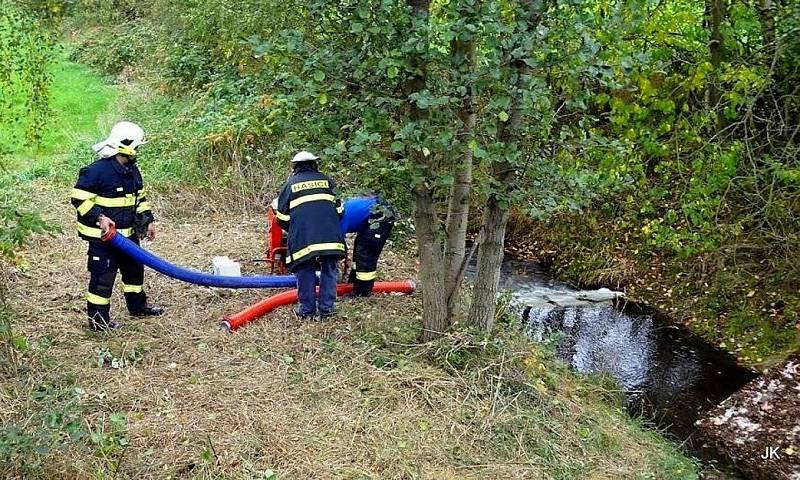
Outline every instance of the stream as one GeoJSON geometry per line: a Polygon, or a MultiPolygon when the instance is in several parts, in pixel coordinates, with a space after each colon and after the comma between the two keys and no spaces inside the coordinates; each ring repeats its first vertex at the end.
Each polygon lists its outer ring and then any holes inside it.
{"type": "MultiPolygon", "coordinates": [[[[579,373],[610,374],[618,383],[625,396],[625,407],[629,413],[681,443],[688,452],[708,461],[720,459],[719,455],[703,446],[694,424],[701,413],[725,399],[755,376],[753,372],[737,364],[733,356],[714,347],[686,329],[669,323],[667,318],[655,311],[627,302],[611,290],[579,290],[554,280],[537,264],[507,256],[502,267],[500,289],[510,293],[512,306],[522,317],[527,335],[538,342],[553,344],[557,356],[579,373]]],[[[468,271],[469,276],[474,275],[474,264],[468,271]]]]}

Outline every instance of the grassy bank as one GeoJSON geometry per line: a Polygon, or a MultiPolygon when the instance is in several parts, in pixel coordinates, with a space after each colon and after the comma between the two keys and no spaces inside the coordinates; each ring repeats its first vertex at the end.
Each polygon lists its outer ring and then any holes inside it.
{"type": "MultiPolygon", "coordinates": [[[[98,81],[97,76],[84,66],[65,61],[64,51],[57,50],[53,61],[46,66],[51,80],[47,120],[41,133],[41,140],[38,144],[25,146],[21,144],[0,159],[0,212],[3,230],[0,239],[0,253],[8,260],[24,268],[24,260],[11,254],[20,243],[24,243],[27,233],[48,231],[49,227],[39,221],[35,207],[31,200],[35,194],[31,181],[40,178],[67,182],[73,180],[77,170],[92,158],[87,146],[99,140],[109,127],[114,111],[112,104],[117,91],[108,85],[98,81]]],[[[6,132],[11,137],[22,138],[24,132],[20,130],[6,132]]],[[[9,125],[10,129],[19,128],[27,122],[21,121],[9,125]]]]}
{"type": "MultiPolygon", "coordinates": [[[[11,472],[32,476],[72,478],[112,476],[118,469],[120,478],[196,476],[214,478],[290,478],[693,478],[694,467],[674,446],[634,423],[622,411],[618,394],[606,384],[575,376],[512,328],[492,340],[458,333],[432,345],[415,345],[419,298],[383,297],[340,305],[341,314],[333,323],[299,323],[286,308],[230,336],[216,330],[216,320],[261,298],[264,293],[215,291],[184,285],[150,274],[147,281],[150,294],[170,310],[167,318],[139,322],[120,312],[121,295],[114,297],[115,313],[127,328],[111,337],[86,333],[82,328],[83,245],[70,234],[41,241],[37,254],[30,258],[31,272],[12,281],[12,303],[17,307],[16,331],[26,338],[27,350],[18,352],[18,371],[6,384],[2,415],[5,425],[20,429],[6,447],[13,459],[11,472]],[[65,449],[42,455],[25,443],[47,441],[57,437],[65,449]]],[[[192,217],[171,215],[171,198],[159,197],[161,240],[150,248],[180,264],[202,269],[210,256],[223,253],[246,259],[261,247],[260,221],[250,223],[224,246],[218,242],[218,231],[236,231],[241,219],[217,217],[208,212],[192,217]]],[[[388,278],[413,276],[408,259],[389,251],[381,269],[388,278]]],[[[53,211],[47,214],[67,226],[70,216],[53,211]]]]}
{"type": "MultiPolygon", "coordinates": [[[[81,66],[60,62],[55,89],[62,98],[52,145],[34,155],[20,155],[10,176],[30,207],[64,232],[36,238],[32,248],[21,253],[28,267],[8,272],[15,342],[5,346],[0,373],[0,472],[11,478],[608,478],[696,478],[696,466],[673,445],[630,419],[621,409],[619,393],[602,380],[575,376],[545,351],[525,339],[510,320],[495,339],[457,332],[434,344],[416,345],[420,297],[383,296],[340,304],[341,315],[329,323],[300,323],[284,308],[230,336],[219,332],[215,322],[263,297],[263,292],[236,292],[193,287],[148,272],[146,281],[149,294],[170,312],[160,319],[134,320],[123,312],[121,292],[113,297],[114,313],[126,328],[110,335],[91,334],[84,329],[85,246],[72,232],[72,214],[64,198],[87,147],[134,104],[146,129],[156,135],[181,137],[167,128],[179,124],[174,104],[133,84],[111,89],[81,66]],[[83,96],[100,91],[94,101],[83,96]]],[[[229,189],[210,184],[202,193],[186,182],[176,158],[142,157],[144,171],[160,181],[151,199],[159,219],[160,239],[148,248],[181,265],[204,269],[214,254],[249,260],[263,249],[263,220],[241,216],[239,205],[225,204],[229,189]],[[208,201],[207,189],[219,190],[218,202],[208,201]]],[[[414,277],[414,261],[402,252],[389,251],[382,260],[381,270],[386,278],[414,277]]]]}

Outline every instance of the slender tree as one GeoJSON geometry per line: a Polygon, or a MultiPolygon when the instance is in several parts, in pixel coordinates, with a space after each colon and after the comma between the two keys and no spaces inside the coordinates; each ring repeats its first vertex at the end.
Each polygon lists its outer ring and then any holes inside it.
{"type": "Polygon", "coordinates": [[[522,154],[520,144],[525,108],[523,100],[526,88],[525,81],[530,72],[529,62],[532,54],[534,31],[541,21],[544,7],[542,0],[520,0],[517,12],[516,27],[509,47],[504,53],[504,58],[510,59],[508,90],[510,94],[510,114],[502,115],[498,120],[496,139],[502,154],[494,156],[490,164],[491,187],[483,209],[482,230],[482,241],[479,247],[474,290],[469,316],[472,324],[486,331],[491,331],[495,315],[495,310],[510,202],[508,197],[515,185],[513,180],[518,168],[517,164],[522,154]]]}

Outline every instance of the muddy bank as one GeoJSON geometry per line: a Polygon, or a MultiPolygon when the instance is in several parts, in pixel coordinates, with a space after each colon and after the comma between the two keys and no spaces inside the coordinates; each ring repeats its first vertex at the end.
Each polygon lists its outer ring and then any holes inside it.
{"type": "Polygon", "coordinates": [[[704,435],[719,448],[726,451],[739,469],[753,479],[800,480],[800,354],[795,354],[787,360],[771,368],[763,375],[752,381],[707,413],[696,423],[704,435]]]}

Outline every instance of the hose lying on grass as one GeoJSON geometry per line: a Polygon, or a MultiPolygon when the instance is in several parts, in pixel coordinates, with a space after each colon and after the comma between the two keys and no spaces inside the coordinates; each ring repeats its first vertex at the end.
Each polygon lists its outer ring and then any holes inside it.
{"type": "Polygon", "coordinates": [[[214,275],[182,268],[168,262],[140,247],[123,235],[117,233],[115,228],[111,227],[103,236],[103,240],[135,260],[151,268],[156,271],[172,278],[197,285],[224,288],[284,288],[296,286],[296,279],[294,275],[252,276],[245,276],[239,277],[214,275]]]}
{"type": "MultiPolygon", "coordinates": [[[[267,298],[236,314],[227,317],[220,322],[220,328],[229,332],[231,332],[252,321],[274,310],[279,307],[295,303],[297,302],[297,289],[286,291],[267,298]]],[[[387,282],[375,282],[373,292],[378,293],[389,293],[393,292],[409,294],[415,290],[415,282],[408,280],[407,281],[387,282]]],[[[342,296],[351,293],[353,288],[353,284],[339,284],[337,287],[337,296],[342,296]]]]}

